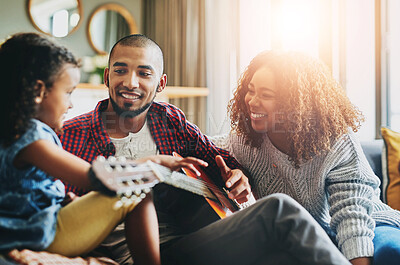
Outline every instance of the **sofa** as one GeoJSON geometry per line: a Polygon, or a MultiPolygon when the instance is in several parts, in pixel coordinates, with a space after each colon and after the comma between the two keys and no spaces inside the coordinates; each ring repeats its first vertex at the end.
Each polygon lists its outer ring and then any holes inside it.
{"type": "MultiPolygon", "coordinates": [[[[379,139],[380,140],[362,141],[361,144],[362,148],[367,159],[372,169],[376,175],[377,175],[381,182],[381,187],[380,185],[381,192],[382,190],[383,179],[382,168],[382,151],[384,143],[383,140],[379,139]]],[[[381,193],[381,200],[383,200],[382,192],[381,193]]]]}

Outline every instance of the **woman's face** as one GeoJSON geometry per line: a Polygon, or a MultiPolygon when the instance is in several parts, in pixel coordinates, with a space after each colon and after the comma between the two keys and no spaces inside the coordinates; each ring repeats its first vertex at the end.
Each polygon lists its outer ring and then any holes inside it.
{"type": "Polygon", "coordinates": [[[245,96],[245,102],[247,106],[248,113],[251,120],[251,125],[254,130],[259,133],[274,133],[277,129],[277,118],[279,114],[277,106],[277,88],[275,80],[275,76],[269,68],[262,67],[255,72],[249,83],[247,92],[245,96]]]}
{"type": "Polygon", "coordinates": [[[52,128],[56,130],[61,129],[63,125],[63,121],[68,110],[68,109],[72,108],[71,97],[72,92],[78,84],[80,79],[80,73],[79,69],[75,65],[68,64],[64,66],[57,78],[50,89],[46,89],[45,95],[42,97],[42,101],[39,105],[39,108],[37,118],[48,125],[52,128]]]}

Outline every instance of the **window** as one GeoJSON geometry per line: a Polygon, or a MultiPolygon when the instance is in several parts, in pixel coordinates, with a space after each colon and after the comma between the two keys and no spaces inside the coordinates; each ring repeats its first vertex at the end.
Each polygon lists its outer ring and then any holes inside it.
{"type": "Polygon", "coordinates": [[[382,78],[381,82],[382,104],[381,112],[382,120],[381,125],[387,126],[396,131],[400,131],[400,52],[400,18],[398,14],[400,10],[400,1],[396,0],[381,0],[382,12],[382,18],[381,22],[382,28],[381,49],[382,58],[381,67],[382,65],[381,72],[382,78]]]}
{"type": "MultiPolygon", "coordinates": [[[[376,132],[375,65],[375,0],[354,0],[350,1],[342,0],[272,0],[268,1],[256,0],[251,1],[242,0],[240,11],[240,68],[242,72],[254,56],[260,51],[273,48],[302,51],[321,59],[331,68],[334,76],[343,86],[352,102],[364,113],[366,120],[358,133],[361,140],[367,140],[375,138],[376,132]]],[[[400,25],[400,17],[396,24],[400,25]]]]}

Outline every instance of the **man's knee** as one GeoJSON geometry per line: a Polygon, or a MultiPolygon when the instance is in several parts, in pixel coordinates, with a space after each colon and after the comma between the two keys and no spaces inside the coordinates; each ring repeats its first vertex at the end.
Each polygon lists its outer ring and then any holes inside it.
{"type": "Polygon", "coordinates": [[[265,197],[258,201],[259,205],[257,206],[260,212],[261,217],[262,215],[267,220],[272,220],[276,225],[279,224],[289,229],[292,227],[306,224],[311,225],[317,224],[314,219],[307,210],[303,207],[296,201],[292,198],[285,194],[277,193],[265,197]]]}
{"type": "Polygon", "coordinates": [[[281,193],[276,193],[267,196],[259,200],[260,205],[264,206],[265,207],[275,208],[276,210],[281,209],[292,210],[297,212],[303,210],[304,208],[296,201],[291,197],[285,194],[281,193]]]}

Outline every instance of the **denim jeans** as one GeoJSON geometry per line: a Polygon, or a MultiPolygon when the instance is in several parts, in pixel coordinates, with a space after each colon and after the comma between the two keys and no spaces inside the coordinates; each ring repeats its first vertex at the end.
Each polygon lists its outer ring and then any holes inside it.
{"type": "Polygon", "coordinates": [[[385,225],[381,225],[376,227],[374,231],[375,235],[373,242],[374,242],[374,260],[373,265],[392,265],[399,264],[400,260],[400,228],[385,225]]]}

